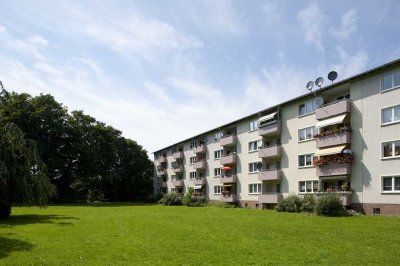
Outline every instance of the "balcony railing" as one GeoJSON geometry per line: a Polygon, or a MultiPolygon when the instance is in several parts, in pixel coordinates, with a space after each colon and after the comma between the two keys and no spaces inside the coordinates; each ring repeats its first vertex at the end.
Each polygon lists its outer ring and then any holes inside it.
{"type": "Polygon", "coordinates": [[[220,177],[220,181],[222,184],[225,183],[236,183],[237,181],[237,175],[235,174],[231,175],[223,175],[220,177]]]}
{"type": "Polygon", "coordinates": [[[341,191],[337,192],[315,192],[314,194],[317,198],[327,194],[328,193],[333,193],[339,196],[343,206],[347,206],[351,205],[351,202],[352,192],[346,191],[341,191]]]}
{"type": "Polygon", "coordinates": [[[182,187],[183,185],[183,180],[174,180],[173,183],[174,186],[177,187],[182,187]]]}
{"type": "Polygon", "coordinates": [[[332,116],[338,115],[344,113],[349,113],[351,110],[351,101],[348,99],[344,99],[346,100],[342,100],[329,103],[323,105],[316,109],[316,111],[315,115],[317,120],[319,120],[332,116]]]}
{"type": "Polygon", "coordinates": [[[201,145],[194,148],[193,147],[193,151],[195,154],[204,153],[206,152],[206,145],[203,144],[201,145]]]}
{"type": "Polygon", "coordinates": [[[167,175],[167,169],[163,168],[157,168],[157,175],[167,175]]]}
{"type": "Polygon", "coordinates": [[[258,197],[259,204],[260,203],[264,203],[275,204],[279,202],[283,197],[281,193],[266,193],[264,194],[260,194],[258,197]]]}
{"type": "Polygon", "coordinates": [[[318,136],[316,139],[316,147],[318,148],[322,148],[331,146],[335,146],[343,144],[347,144],[351,143],[351,133],[349,132],[343,132],[339,133],[335,133],[328,135],[322,136],[318,136]]]}
{"type": "Polygon", "coordinates": [[[282,174],[282,170],[278,170],[274,169],[275,170],[265,170],[258,173],[258,180],[263,181],[274,181],[281,180],[282,174]]]}
{"type": "Polygon", "coordinates": [[[349,175],[351,174],[351,170],[352,168],[350,163],[342,163],[338,164],[328,164],[317,167],[316,172],[317,176],[330,176],[345,175],[349,175]]]}
{"type": "Polygon", "coordinates": [[[220,163],[221,165],[232,164],[236,164],[237,160],[237,155],[236,153],[232,153],[232,154],[224,156],[220,158],[220,163]]]}
{"type": "Polygon", "coordinates": [[[183,159],[184,155],[183,151],[180,151],[173,153],[173,158],[178,160],[179,159],[183,159]]]}
{"type": "Polygon", "coordinates": [[[282,149],[281,145],[274,145],[276,146],[271,146],[265,147],[259,150],[258,153],[258,157],[261,158],[276,158],[281,156],[281,153],[282,149]]]}
{"type": "Polygon", "coordinates": [[[205,169],[206,165],[206,161],[204,160],[199,160],[201,161],[194,162],[193,167],[195,169],[205,169]]]}
{"type": "Polygon", "coordinates": [[[232,194],[228,195],[221,195],[220,197],[220,201],[222,202],[231,203],[235,203],[237,201],[237,197],[236,194],[232,194]]]}
{"type": "Polygon", "coordinates": [[[222,137],[220,140],[220,145],[222,146],[226,146],[235,145],[237,140],[237,136],[235,135],[229,135],[222,137]]]}
{"type": "Polygon", "coordinates": [[[156,160],[158,164],[165,163],[167,162],[167,158],[164,156],[162,156],[156,159],[156,160]]]}
{"type": "Polygon", "coordinates": [[[280,134],[281,130],[281,121],[276,121],[276,123],[273,123],[259,128],[258,131],[258,135],[261,136],[271,136],[280,134]]]}
{"type": "Polygon", "coordinates": [[[183,166],[179,165],[180,166],[173,166],[172,168],[174,173],[179,173],[183,172],[183,166]]]}
{"type": "Polygon", "coordinates": [[[193,179],[193,185],[205,185],[206,183],[206,178],[200,178],[196,179],[193,179]]]}

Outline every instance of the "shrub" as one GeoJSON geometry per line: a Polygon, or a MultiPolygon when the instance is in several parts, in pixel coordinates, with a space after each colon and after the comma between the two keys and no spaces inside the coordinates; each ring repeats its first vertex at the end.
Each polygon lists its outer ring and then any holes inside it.
{"type": "Polygon", "coordinates": [[[145,201],[148,203],[156,203],[162,198],[162,194],[156,193],[158,194],[151,194],[147,197],[145,201]]]}
{"type": "Polygon", "coordinates": [[[311,194],[305,194],[302,200],[301,211],[306,212],[314,212],[316,204],[316,202],[315,197],[311,194]]]}
{"type": "Polygon", "coordinates": [[[10,216],[11,212],[11,204],[10,204],[6,202],[1,202],[0,200],[0,219],[4,218],[8,218],[10,216]]]}
{"type": "Polygon", "coordinates": [[[169,206],[174,205],[182,205],[182,198],[180,194],[174,193],[166,193],[168,194],[164,194],[164,196],[160,199],[158,203],[169,206]]]}
{"type": "Polygon", "coordinates": [[[299,196],[295,195],[289,195],[288,197],[284,198],[280,201],[278,203],[275,208],[278,212],[301,212],[302,202],[299,196]]]}
{"type": "Polygon", "coordinates": [[[338,195],[331,193],[327,193],[329,194],[324,195],[318,199],[315,210],[317,215],[330,216],[342,216],[346,213],[344,208],[338,195]]]}
{"type": "Polygon", "coordinates": [[[204,206],[206,202],[204,198],[198,196],[193,193],[193,188],[189,188],[188,192],[183,196],[182,201],[183,205],[191,207],[197,207],[204,206]]]}

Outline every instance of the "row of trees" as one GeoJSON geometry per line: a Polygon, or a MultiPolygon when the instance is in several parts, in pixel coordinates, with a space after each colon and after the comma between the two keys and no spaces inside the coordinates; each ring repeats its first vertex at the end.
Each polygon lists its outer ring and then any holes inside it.
{"type": "Polygon", "coordinates": [[[10,93],[3,89],[0,94],[0,203],[4,206],[12,203],[19,204],[27,203],[43,205],[51,199],[56,202],[74,202],[80,200],[108,199],[112,201],[143,200],[152,192],[153,165],[145,150],[134,141],[121,136],[121,132],[80,111],[74,111],[69,113],[66,107],[59,103],[50,95],[42,95],[33,97],[25,93],[20,94],[10,93]]]}

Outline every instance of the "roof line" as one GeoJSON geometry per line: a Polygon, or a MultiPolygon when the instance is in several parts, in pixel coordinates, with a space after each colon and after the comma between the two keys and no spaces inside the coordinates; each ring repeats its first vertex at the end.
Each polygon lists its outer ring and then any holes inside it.
{"type": "MultiPolygon", "coordinates": [[[[168,146],[164,148],[152,152],[152,154],[172,147],[183,143],[189,140],[200,137],[211,132],[216,130],[236,123],[240,121],[251,117],[263,112],[272,111],[273,109],[281,106],[309,96],[314,94],[316,91],[313,92],[310,92],[296,97],[283,102],[278,104],[259,111],[259,112],[254,113],[238,119],[228,123],[217,127],[201,133],[168,146]]],[[[400,58],[395,60],[394,60],[387,63],[360,73],[348,78],[342,80],[336,83],[331,84],[325,87],[318,90],[317,91],[324,91],[330,89],[334,87],[339,86],[353,80],[360,78],[364,76],[383,69],[391,66],[395,64],[400,62],[400,58]]]]}

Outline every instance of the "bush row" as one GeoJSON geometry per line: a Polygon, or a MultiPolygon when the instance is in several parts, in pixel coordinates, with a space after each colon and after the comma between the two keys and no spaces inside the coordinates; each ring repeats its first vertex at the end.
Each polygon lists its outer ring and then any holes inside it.
{"type": "Polygon", "coordinates": [[[193,190],[192,188],[189,188],[189,190],[186,194],[182,196],[181,194],[175,193],[170,193],[164,194],[164,196],[157,202],[159,203],[167,206],[176,205],[183,205],[191,207],[200,207],[205,205],[207,201],[203,198],[196,195],[194,195],[193,190]]]}

